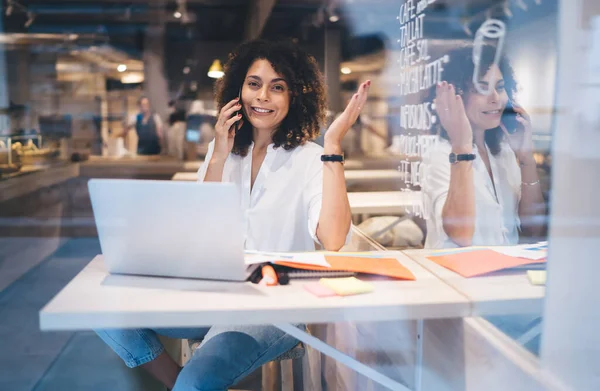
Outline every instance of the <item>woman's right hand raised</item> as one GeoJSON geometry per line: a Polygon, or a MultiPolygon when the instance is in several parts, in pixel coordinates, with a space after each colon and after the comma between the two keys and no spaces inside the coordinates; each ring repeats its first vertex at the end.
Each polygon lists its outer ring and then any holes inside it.
{"type": "Polygon", "coordinates": [[[226,160],[233,148],[236,131],[235,126],[238,121],[240,120],[238,130],[242,126],[243,122],[241,114],[234,115],[236,111],[241,111],[241,106],[238,102],[239,98],[235,98],[222,107],[219,113],[215,128],[215,142],[214,146],[213,157],[224,160],[226,160]]]}
{"type": "Polygon", "coordinates": [[[445,82],[437,84],[435,104],[440,123],[447,132],[451,144],[454,150],[465,151],[469,151],[472,149],[473,137],[472,129],[470,123],[466,114],[464,105],[461,96],[456,94],[454,86],[445,82]]]}

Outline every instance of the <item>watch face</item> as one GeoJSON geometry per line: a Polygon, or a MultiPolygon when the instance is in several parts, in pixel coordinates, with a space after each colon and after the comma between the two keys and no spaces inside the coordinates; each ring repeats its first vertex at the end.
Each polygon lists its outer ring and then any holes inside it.
{"type": "Polygon", "coordinates": [[[457,158],[455,153],[450,153],[449,157],[449,161],[452,165],[453,164],[457,162],[457,158]]]}

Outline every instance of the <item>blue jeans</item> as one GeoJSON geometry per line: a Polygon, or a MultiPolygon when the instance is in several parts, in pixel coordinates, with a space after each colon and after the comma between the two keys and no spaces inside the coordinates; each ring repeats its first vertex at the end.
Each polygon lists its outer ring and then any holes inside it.
{"type": "Polygon", "coordinates": [[[128,367],[135,367],[153,360],[165,350],[158,338],[158,334],[172,338],[203,339],[202,343],[182,370],[178,377],[173,391],[190,391],[194,390],[209,391],[223,391],[230,387],[262,365],[275,359],[297,345],[299,341],[273,326],[215,326],[208,328],[184,329],[117,329],[95,330],[101,339],[111,347],[123,360],[128,367]]]}

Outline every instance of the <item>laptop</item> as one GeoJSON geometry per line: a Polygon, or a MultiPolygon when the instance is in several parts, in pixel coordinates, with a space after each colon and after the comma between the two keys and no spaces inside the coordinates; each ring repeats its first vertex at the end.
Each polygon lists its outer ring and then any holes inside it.
{"type": "Polygon", "coordinates": [[[138,180],[102,179],[91,179],[88,184],[94,216],[105,263],[110,273],[170,277],[238,281],[245,281],[254,270],[245,266],[244,257],[242,223],[239,194],[234,184],[138,180]]]}

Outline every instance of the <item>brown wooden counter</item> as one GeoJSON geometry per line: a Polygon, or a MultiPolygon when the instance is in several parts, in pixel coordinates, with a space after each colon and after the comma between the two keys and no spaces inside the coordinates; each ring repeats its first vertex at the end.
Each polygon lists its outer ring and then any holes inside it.
{"type": "Polygon", "coordinates": [[[201,161],[183,161],[163,156],[143,156],[115,158],[98,156],[91,156],[89,160],[81,163],[81,176],[92,178],[139,178],[168,179],[177,172],[184,171],[193,172],[199,169],[201,161]]]}
{"type": "Polygon", "coordinates": [[[48,166],[24,166],[19,172],[5,176],[0,179],[0,202],[2,202],[48,187],[64,182],[72,178],[78,177],[80,172],[80,167],[78,163],[59,163],[48,166]]]}

